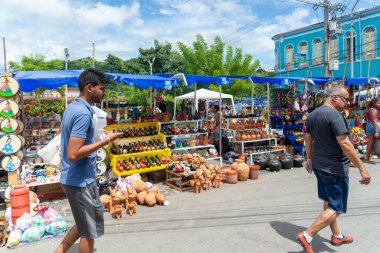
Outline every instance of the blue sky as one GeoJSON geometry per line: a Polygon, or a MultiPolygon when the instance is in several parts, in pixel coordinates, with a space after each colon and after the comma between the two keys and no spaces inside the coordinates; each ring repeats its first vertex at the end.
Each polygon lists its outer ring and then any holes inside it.
{"type": "MultiPolygon", "coordinates": [[[[68,48],[70,55],[69,59],[77,59],[92,56],[92,43],[95,43],[95,58],[102,61],[107,54],[112,54],[126,60],[138,56],[138,49],[151,47],[155,38],[161,42],[169,41],[176,50],[176,42],[181,41],[188,45],[195,40],[195,34],[202,34],[210,45],[216,35],[221,36],[223,41],[232,46],[242,48],[244,53],[252,54],[255,59],[259,59],[262,63],[262,67],[268,70],[273,69],[274,53],[274,47],[271,37],[277,34],[322,21],[323,13],[321,9],[313,10],[312,5],[294,0],[154,0],[137,1],[107,0],[92,1],[87,0],[0,0],[0,36],[6,38],[7,60],[20,61],[21,56],[33,53],[43,53],[47,59],[64,59],[64,48],[68,48]]],[[[380,4],[380,0],[360,0],[355,10],[373,7],[380,4]]],[[[356,0],[335,0],[334,3],[345,3],[348,7],[344,13],[337,13],[338,16],[349,13],[356,0]]],[[[3,58],[0,58],[0,67],[4,65],[3,58]]],[[[319,0],[306,0],[315,3],[319,0]]]]}

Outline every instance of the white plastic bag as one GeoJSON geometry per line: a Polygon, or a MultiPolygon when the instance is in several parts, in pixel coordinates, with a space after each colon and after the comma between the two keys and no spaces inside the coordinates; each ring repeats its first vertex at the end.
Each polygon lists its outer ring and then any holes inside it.
{"type": "Polygon", "coordinates": [[[43,159],[43,161],[49,164],[54,167],[59,168],[61,167],[61,134],[59,134],[51,140],[45,147],[41,149],[37,152],[39,156],[43,159]]]}
{"type": "Polygon", "coordinates": [[[96,142],[102,140],[106,137],[106,135],[103,131],[103,129],[107,124],[106,118],[107,114],[108,113],[95,106],[92,106],[95,112],[95,114],[93,114],[93,118],[94,134],[94,141],[96,142]]]}

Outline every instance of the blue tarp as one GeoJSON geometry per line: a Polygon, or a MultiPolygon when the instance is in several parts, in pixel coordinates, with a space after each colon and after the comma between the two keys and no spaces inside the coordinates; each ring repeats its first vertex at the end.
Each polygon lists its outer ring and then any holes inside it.
{"type": "Polygon", "coordinates": [[[231,84],[231,80],[227,78],[223,77],[209,76],[198,75],[188,74],[175,74],[159,73],[160,74],[155,74],[156,76],[167,77],[181,78],[181,75],[183,75],[185,78],[188,87],[198,82],[199,83],[208,85],[209,84],[215,83],[219,85],[225,84],[229,85],[231,84]]]}
{"type": "Polygon", "coordinates": [[[371,78],[366,77],[368,78],[346,78],[345,83],[347,85],[354,85],[371,84],[379,84],[379,78],[375,77],[369,77],[371,78]]]}
{"type": "MultiPolygon", "coordinates": [[[[63,85],[77,87],[77,83],[79,75],[84,70],[54,70],[52,71],[20,71],[16,73],[15,78],[20,84],[20,90],[24,92],[30,92],[39,87],[42,87],[48,89],[55,89],[63,85]]],[[[173,86],[177,84],[177,80],[175,79],[146,75],[119,74],[117,73],[106,73],[109,78],[118,82],[123,82],[129,85],[134,85],[141,88],[145,88],[152,87],[156,89],[169,89],[173,86]]]]}
{"type": "Polygon", "coordinates": [[[63,85],[67,84],[68,86],[72,86],[76,87],[78,78],[82,70],[55,70],[50,71],[18,71],[15,76],[15,78],[19,83],[21,91],[26,92],[30,92],[39,87],[50,89],[55,89],[63,85]]]}
{"type": "Polygon", "coordinates": [[[133,85],[143,89],[151,87],[155,89],[165,89],[170,90],[172,87],[177,85],[178,83],[177,79],[151,75],[147,75],[125,74],[116,74],[114,75],[118,75],[117,79],[128,85],[133,85]]]}

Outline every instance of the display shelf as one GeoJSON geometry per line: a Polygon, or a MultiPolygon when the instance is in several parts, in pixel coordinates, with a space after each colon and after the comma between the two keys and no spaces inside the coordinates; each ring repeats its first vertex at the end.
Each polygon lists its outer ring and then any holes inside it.
{"type": "Polygon", "coordinates": [[[262,151],[258,152],[246,153],[244,154],[251,155],[255,155],[268,153],[272,153],[280,151],[285,151],[285,149],[279,149],[275,150],[262,151]]]}
{"type": "Polygon", "coordinates": [[[204,133],[191,133],[185,134],[169,135],[164,135],[167,137],[182,137],[186,136],[201,135],[205,135],[209,133],[206,132],[204,133]]]}
{"type": "Polygon", "coordinates": [[[200,119],[201,120],[192,120],[178,121],[174,121],[162,122],[158,122],[162,125],[170,124],[174,124],[189,123],[196,123],[204,121],[200,119]]]}
{"type": "Polygon", "coordinates": [[[216,147],[213,145],[197,145],[199,146],[189,147],[191,146],[187,147],[184,147],[172,149],[172,151],[179,150],[183,150],[194,149],[209,148],[216,147]]]}
{"type": "Polygon", "coordinates": [[[222,158],[218,156],[219,157],[205,158],[206,161],[215,160],[219,160],[222,158]]]}
{"type": "Polygon", "coordinates": [[[277,141],[277,139],[275,138],[267,138],[265,139],[259,139],[244,141],[233,141],[236,143],[244,143],[242,144],[247,143],[251,143],[263,141],[268,141],[273,140],[277,141]]]}
{"type": "Polygon", "coordinates": [[[156,166],[148,168],[132,170],[120,172],[121,171],[116,170],[116,169],[113,165],[112,169],[115,174],[121,176],[126,176],[134,174],[143,173],[145,173],[159,170],[166,169],[168,165],[169,164],[161,164],[160,166],[156,166]]]}
{"type": "Polygon", "coordinates": [[[267,138],[265,139],[260,139],[244,141],[234,141],[234,143],[236,143],[240,145],[241,145],[241,150],[240,148],[241,152],[239,153],[245,153],[244,150],[245,144],[250,143],[265,142],[269,142],[274,141],[274,146],[277,146],[277,139],[275,138],[267,138]]]}
{"type": "Polygon", "coordinates": [[[53,184],[60,183],[60,180],[59,179],[51,182],[40,183],[24,184],[25,186],[30,187],[34,187],[38,186],[49,185],[53,184]]]}
{"type": "Polygon", "coordinates": [[[237,119],[235,120],[246,119],[263,119],[263,117],[259,117],[261,116],[257,117],[230,117],[226,118],[224,117],[221,119],[226,120],[233,120],[237,119]]]}
{"type": "Polygon", "coordinates": [[[221,129],[228,131],[250,131],[262,129],[267,127],[257,127],[255,128],[243,129],[239,130],[241,129],[237,130],[238,129],[223,128],[221,129]]]}

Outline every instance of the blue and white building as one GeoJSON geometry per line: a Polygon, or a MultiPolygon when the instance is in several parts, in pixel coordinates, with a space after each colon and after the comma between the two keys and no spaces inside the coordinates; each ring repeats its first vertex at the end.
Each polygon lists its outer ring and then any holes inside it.
{"type": "MultiPolygon", "coordinates": [[[[278,77],[294,76],[301,77],[319,77],[324,76],[324,23],[322,22],[295,30],[275,35],[272,39],[275,43],[275,75],[278,77]]],[[[353,77],[380,76],[380,6],[353,13],[353,70],[353,77]]],[[[333,71],[333,77],[351,77],[351,51],[350,44],[351,35],[350,31],[351,25],[351,15],[346,15],[336,20],[336,25],[330,21],[329,36],[330,41],[329,52],[329,59],[338,63],[338,70],[333,71]]]]}

